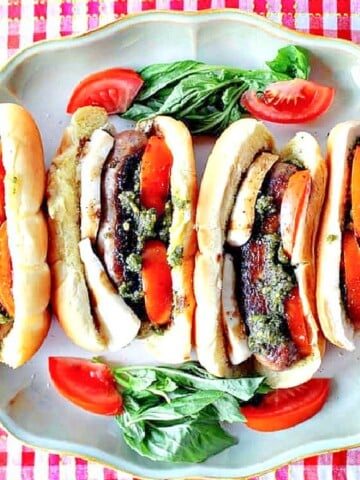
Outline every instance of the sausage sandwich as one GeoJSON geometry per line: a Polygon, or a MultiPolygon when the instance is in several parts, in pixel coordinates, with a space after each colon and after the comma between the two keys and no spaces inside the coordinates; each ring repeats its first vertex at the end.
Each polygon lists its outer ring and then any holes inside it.
{"type": "Polygon", "coordinates": [[[330,132],[327,142],[327,162],[329,174],[328,186],[321,224],[317,251],[318,259],[317,302],[320,323],[327,339],[336,345],[347,350],[355,350],[354,335],[360,328],[360,250],[359,246],[360,230],[360,121],[345,121],[337,125],[330,132]]]}
{"type": "Polygon", "coordinates": [[[92,351],[117,350],[127,345],[136,337],[144,337],[156,356],[163,361],[180,362],[189,358],[191,350],[191,336],[194,307],[193,281],[194,257],[197,246],[194,225],[197,190],[195,165],[191,137],[185,125],[168,117],[159,117],[138,125],[136,129],[116,133],[105,111],[97,107],[85,107],[77,110],[64,134],[61,144],[49,170],[47,189],[50,237],[50,262],[53,283],[52,298],[55,313],[68,336],[79,346],[92,351]]]}
{"type": "Polygon", "coordinates": [[[48,332],[50,321],[48,306],[50,295],[50,274],[47,262],[48,233],[45,217],[41,209],[45,187],[45,170],[42,143],[38,129],[31,115],[21,106],[4,102],[0,107],[0,361],[14,368],[18,367],[31,358],[40,347],[48,332]]]}
{"type": "Polygon", "coordinates": [[[262,122],[251,119],[243,119],[232,123],[217,140],[209,157],[200,188],[196,222],[199,250],[196,260],[194,283],[197,305],[195,317],[196,347],[199,360],[212,374],[219,376],[240,376],[250,368],[266,376],[273,387],[288,387],[302,383],[312,376],[319,367],[324,347],[324,341],[318,329],[315,297],[315,242],[326,183],[326,170],[319,146],[310,134],[300,131],[280,152],[276,152],[274,138],[262,122]]]}

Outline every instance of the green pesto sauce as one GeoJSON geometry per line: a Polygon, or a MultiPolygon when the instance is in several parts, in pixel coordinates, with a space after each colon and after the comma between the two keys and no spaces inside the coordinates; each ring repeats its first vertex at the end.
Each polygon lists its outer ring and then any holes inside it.
{"type": "Polygon", "coordinates": [[[249,349],[254,353],[269,355],[269,345],[271,346],[280,345],[286,343],[288,339],[288,331],[287,326],[282,317],[278,315],[260,315],[253,314],[248,319],[250,333],[248,339],[249,349]]]}
{"type": "Polygon", "coordinates": [[[2,313],[0,313],[0,324],[5,324],[9,323],[13,321],[13,318],[6,315],[2,313]]]}
{"type": "Polygon", "coordinates": [[[296,166],[297,167],[301,170],[305,169],[305,166],[303,162],[297,158],[293,157],[292,157],[285,160],[284,163],[289,163],[296,166]]]}
{"type": "Polygon", "coordinates": [[[262,218],[263,218],[268,215],[272,214],[276,212],[276,208],[274,204],[273,197],[271,196],[266,195],[262,195],[260,196],[259,196],[256,202],[255,209],[257,214],[262,218]]]}
{"type": "MultiPolygon", "coordinates": [[[[161,239],[165,244],[169,243],[170,228],[172,221],[172,206],[170,200],[166,202],[164,214],[159,218],[157,218],[157,213],[155,208],[146,209],[141,205],[139,191],[140,187],[137,175],[135,178],[134,191],[124,191],[119,194],[119,198],[125,215],[124,221],[121,226],[125,232],[130,232],[136,237],[136,244],[132,252],[126,252],[125,257],[125,279],[119,288],[119,294],[124,298],[134,303],[138,303],[142,301],[144,296],[142,289],[141,275],[142,261],[142,251],[147,240],[154,239],[161,239]],[[133,281],[134,275],[138,278],[137,282],[133,281]]],[[[175,262],[179,262],[181,257],[179,250],[176,247],[174,255],[171,259],[175,262]]]]}
{"type": "MultiPolygon", "coordinates": [[[[280,233],[259,233],[255,235],[255,239],[263,244],[265,249],[264,256],[264,264],[261,279],[257,281],[257,287],[264,299],[266,304],[266,314],[251,314],[247,320],[249,328],[249,347],[252,352],[261,354],[266,356],[271,354],[271,348],[277,345],[282,345],[288,341],[289,335],[284,306],[286,299],[296,284],[296,279],[288,257],[284,252],[282,244],[280,233]]],[[[272,196],[260,195],[257,200],[256,205],[256,220],[259,226],[266,217],[277,212],[272,196]]]]}
{"type": "Polygon", "coordinates": [[[189,204],[189,200],[185,200],[175,196],[172,197],[172,202],[175,207],[179,209],[185,209],[189,204]]]}
{"type": "Polygon", "coordinates": [[[267,311],[274,315],[284,315],[284,302],[295,285],[295,278],[286,256],[283,251],[281,243],[281,239],[279,234],[267,234],[262,237],[265,248],[265,260],[262,280],[259,281],[260,285],[260,290],[265,299],[267,307],[267,311]],[[286,263],[283,263],[285,259],[286,263]]]}
{"type": "Polygon", "coordinates": [[[178,244],[168,256],[168,262],[171,267],[180,266],[182,265],[183,257],[183,246],[179,245],[178,244]]]}
{"type": "Polygon", "coordinates": [[[335,241],[336,239],[337,241],[338,236],[334,234],[329,234],[328,236],[327,234],[326,241],[329,243],[331,243],[335,241]]]}
{"type": "Polygon", "coordinates": [[[156,232],[155,228],[157,219],[156,211],[155,208],[147,209],[141,208],[137,221],[137,229],[138,241],[142,247],[146,239],[156,238],[156,232]]]}
{"type": "Polygon", "coordinates": [[[125,299],[127,299],[135,303],[136,303],[143,299],[144,295],[143,291],[137,289],[131,281],[125,281],[119,286],[118,290],[119,294],[125,299]]]}
{"type": "Polygon", "coordinates": [[[158,233],[160,240],[162,240],[165,244],[169,244],[170,229],[172,221],[172,217],[173,211],[171,202],[170,200],[166,202],[165,206],[165,210],[160,222],[159,229],[159,233],[158,233]]]}
{"type": "Polygon", "coordinates": [[[131,272],[139,272],[141,271],[142,261],[141,255],[136,253],[131,253],[126,259],[126,264],[128,268],[131,272]]]}

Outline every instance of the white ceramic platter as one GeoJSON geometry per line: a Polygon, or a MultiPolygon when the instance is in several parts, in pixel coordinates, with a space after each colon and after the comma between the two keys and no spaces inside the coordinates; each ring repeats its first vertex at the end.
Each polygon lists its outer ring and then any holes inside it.
{"type": "MultiPolygon", "coordinates": [[[[316,136],[322,146],[331,127],[339,121],[360,117],[360,48],[350,42],[298,34],[275,25],[258,16],[245,14],[238,11],[226,10],[195,13],[150,12],[129,17],[91,33],[79,37],[39,43],[17,55],[0,70],[0,101],[13,101],[23,104],[33,115],[41,130],[48,165],[57,147],[63,129],[69,119],[65,112],[67,100],[76,83],[86,75],[95,71],[115,66],[139,68],[151,63],[192,58],[215,64],[224,64],[246,68],[259,68],[264,66],[264,62],[273,58],[279,48],[291,43],[305,46],[311,53],[312,79],[334,86],[336,90],[335,103],[326,115],[305,128],[316,136]]],[[[317,453],[360,444],[360,349],[351,354],[329,347],[319,375],[333,377],[333,386],[330,398],[323,410],[314,418],[292,429],[276,433],[262,434],[251,432],[242,425],[232,426],[231,431],[239,440],[238,444],[202,464],[194,465],[163,464],[149,461],[132,452],[124,443],[114,419],[88,414],[63,400],[50,385],[47,370],[47,356],[52,355],[73,355],[90,358],[90,354],[72,345],[54,321],[49,335],[40,351],[28,364],[14,371],[4,366],[0,366],[0,421],[7,430],[27,444],[90,458],[138,477],[162,478],[197,477],[239,478],[254,475],[301,457],[317,453]]],[[[106,357],[120,363],[148,361],[139,342],[116,355],[106,357]]],[[[297,131],[305,127],[295,125],[290,127],[269,125],[281,145],[297,131]]],[[[203,169],[205,148],[197,148],[199,173],[203,169]]]]}

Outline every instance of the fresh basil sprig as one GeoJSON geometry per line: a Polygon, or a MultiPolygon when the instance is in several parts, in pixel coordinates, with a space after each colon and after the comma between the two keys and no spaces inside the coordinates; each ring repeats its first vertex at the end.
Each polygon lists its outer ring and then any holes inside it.
{"type": "Polygon", "coordinates": [[[275,58],[271,61],[265,62],[269,69],[253,70],[245,70],[227,66],[209,65],[199,61],[187,60],[161,64],[154,64],[146,67],[139,72],[145,82],[133,104],[121,117],[137,121],[149,118],[159,114],[168,115],[185,122],[193,134],[218,134],[231,123],[246,114],[246,110],[239,103],[242,94],[247,90],[252,89],[262,93],[269,83],[297,78],[307,79],[310,72],[310,65],[307,51],[301,47],[290,45],[279,50],[275,58]]]}
{"type": "Polygon", "coordinates": [[[241,422],[245,420],[239,409],[240,404],[251,399],[255,394],[266,393],[269,389],[264,382],[264,377],[221,379],[210,374],[196,362],[187,362],[178,367],[160,366],[140,366],[110,367],[123,396],[124,413],[116,418],[127,444],[141,455],[151,459],[169,462],[202,462],[207,458],[237,443],[236,439],[224,430],[220,422],[241,422]]]}

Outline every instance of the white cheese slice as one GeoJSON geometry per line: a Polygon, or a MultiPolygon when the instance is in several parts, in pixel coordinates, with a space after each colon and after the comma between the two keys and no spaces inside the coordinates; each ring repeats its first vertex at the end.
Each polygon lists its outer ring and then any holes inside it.
{"type": "Polygon", "coordinates": [[[273,154],[264,152],[257,157],[250,166],[242,182],[238,193],[235,202],[231,215],[227,235],[227,242],[233,246],[240,246],[246,243],[250,238],[255,217],[255,203],[265,177],[267,173],[279,157],[273,154]]]}
{"type": "Polygon", "coordinates": [[[229,254],[224,254],[223,277],[222,300],[222,311],[224,330],[227,341],[227,345],[228,355],[232,364],[236,365],[241,363],[251,356],[247,341],[246,328],[238,307],[235,292],[235,271],[233,263],[233,257],[229,254]]]}
{"type": "Polygon", "coordinates": [[[90,140],[86,145],[84,150],[85,154],[81,159],[81,195],[80,199],[81,219],[81,238],[89,238],[93,243],[96,239],[99,226],[101,210],[101,174],[103,166],[114,143],[114,138],[104,130],[96,129],[92,135],[90,140]]]}
{"type": "Polygon", "coordinates": [[[139,319],[118,293],[113,285],[104,269],[102,264],[92,249],[90,238],[86,238],[79,242],[79,247],[81,259],[84,265],[85,272],[87,283],[89,289],[93,307],[100,322],[101,333],[106,337],[109,350],[116,351],[129,344],[137,335],[141,323],[139,319]]]}

